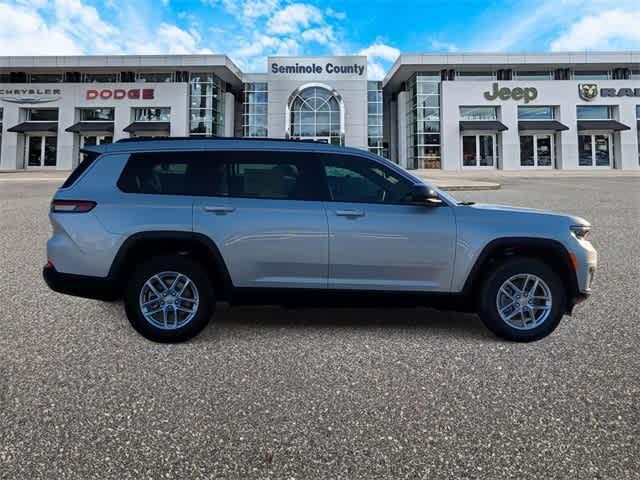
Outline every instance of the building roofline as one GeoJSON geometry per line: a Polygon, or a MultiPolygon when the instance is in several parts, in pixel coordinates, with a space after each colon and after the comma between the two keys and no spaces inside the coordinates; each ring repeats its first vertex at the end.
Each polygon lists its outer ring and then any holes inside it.
{"type": "Polygon", "coordinates": [[[584,51],[562,52],[453,52],[441,53],[429,52],[401,53],[383,79],[383,87],[386,88],[390,84],[396,84],[397,77],[401,69],[411,69],[415,71],[417,67],[425,66],[440,69],[453,66],[478,66],[527,65],[534,66],[555,65],[570,66],[590,64],[636,64],[640,65],[640,51],[584,51]]]}
{"type": "Polygon", "coordinates": [[[226,54],[196,54],[194,55],[109,55],[53,56],[0,56],[0,69],[15,69],[22,68],[31,70],[56,68],[68,70],[75,69],[90,69],[97,68],[102,69],[111,67],[116,68],[151,69],[182,69],[191,70],[201,68],[216,69],[220,71],[226,70],[230,74],[221,76],[226,82],[238,84],[242,82],[242,71],[226,54]]]}

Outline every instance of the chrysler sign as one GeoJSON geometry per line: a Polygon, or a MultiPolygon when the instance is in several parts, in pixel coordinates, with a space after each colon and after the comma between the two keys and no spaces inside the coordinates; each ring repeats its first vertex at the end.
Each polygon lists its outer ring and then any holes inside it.
{"type": "Polygon", "coordinates": [[[114,89],[108,88],[102,89],[88,89],[85,96],[86,100],[97,100],[95,99],[108,100],[112,99],[117,100],[127,99],[134,100],[142,99],[147,100],[154,99],[154,89],[150,88],[140,89],[141,88],[126,89],[116,88],[114,89]]]}
{"type": "Polygon", "coordinates": [[[62,92],[61,89],[19,88],[12,88],[10,89],[0,89],[0,100],[7,102],[16,103],[33,104],[51,102],[61,99],[62,92]]]}

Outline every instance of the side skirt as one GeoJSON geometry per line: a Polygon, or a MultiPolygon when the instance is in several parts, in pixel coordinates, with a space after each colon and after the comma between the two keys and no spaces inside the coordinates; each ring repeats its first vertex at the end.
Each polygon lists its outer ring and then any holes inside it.
{"type": "Polygon", "coordinates": [[[453,311],[468,312],[474,311],[473,303],[468,296],[461,294],[401,292],[395,292],[371,290],[346,290],[259,288],[236,288],[232,290],[230,305],[280,305],[288,307],[317,307],[321,308],[332,307],[405,307],[412,308],[421,306],[453,311]]]}

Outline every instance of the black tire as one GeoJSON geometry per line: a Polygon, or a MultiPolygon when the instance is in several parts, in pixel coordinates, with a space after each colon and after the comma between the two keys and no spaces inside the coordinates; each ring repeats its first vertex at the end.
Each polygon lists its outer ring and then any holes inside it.
{"type": "Polygon", "coordinates": [[[148,339],[156,342],[167,343],[183,342],[194,337],[206,326],[215,310],[215,302],[214,291],[211,280],[202,266],[187,256],[171,255],[164,255],[151,258],[138,266],[132,274],[124,292],[124,303],[127,316],[134,329],[148,339]],[[196,313],[190,321],[183,326],[169,330],[157,327],[145,318],[141,310],[139,300],[142,289],[147,280],[156,274],[168,271],[177,272],[186,275],[197,288],[199,300],[196,313]]]}
{"type": "Polygon", "coordinates": [[[539,340],[554,332],[565,312],[566,294],[561,277],[556,273],[545,263],[536,259],[521,257],[515,257],[503,261],[490,271],[481,288],[478,301],[479,305],[478,313],[485,326],[497,336],[511,341],[526,342],[539,340]],[[552,297],[552,305],[549,315],[541,324],[528,330],[521,330],[510,325],[500,317],[496,303],[497,296],[500,288],[506,280],[517,274],[531,274],[535,275],[544,281],[548,287],[552,297]]]}

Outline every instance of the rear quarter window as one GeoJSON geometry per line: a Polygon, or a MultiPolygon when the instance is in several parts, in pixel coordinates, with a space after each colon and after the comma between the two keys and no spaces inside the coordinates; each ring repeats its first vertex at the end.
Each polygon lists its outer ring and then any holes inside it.
{"type": "Polygon", "coordinates": [[[201,195],[205,193],[207,179],[206,164],[214,160],[205,152],[160,152],[136,153],[131,155],[118,181],[118,186],[123,192],[130,193],[166,195],[201,195]]]}
{"type": "Polygon", "coordinates": [[[72,172],[62,185],[61,189],[62,188],[67,188],[71,187],[84,172],[99,158],[100,154],[94,152],[84,153],[84,158],[79,164],[72,172]]]}

